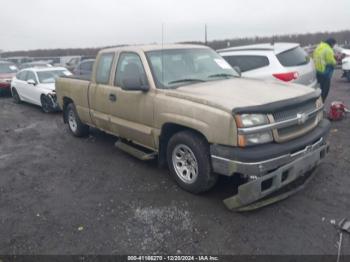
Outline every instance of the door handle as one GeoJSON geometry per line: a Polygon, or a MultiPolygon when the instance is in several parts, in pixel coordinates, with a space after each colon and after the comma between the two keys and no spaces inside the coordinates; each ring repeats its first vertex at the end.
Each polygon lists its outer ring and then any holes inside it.
{"type": "Polygon", "coordinates": [[[116,95],[114,94],[109,94],[109,100],[113,102],[115,102],[117,99],[116,95]]]}

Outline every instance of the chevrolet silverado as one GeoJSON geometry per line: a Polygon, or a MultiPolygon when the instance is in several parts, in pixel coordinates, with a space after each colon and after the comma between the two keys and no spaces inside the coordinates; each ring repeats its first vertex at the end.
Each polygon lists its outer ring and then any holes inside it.
{"type": "Polygon", "coordinates": [[[57,100],[63,111],[63,117],[73,135],[80,137],[88,134],[90,127],[97,128],[118,137],[116,147],[142,160],[157,159],[161,165],[167,164],[174,178],[183,189],[193,193],[199,193],[211,189],[215,184],[219,175],[239,177],[242,182],[238,188],[238,193],[224,200],[225,205],[230,209],[243,211],[257,208],[287,197],[301,188],[309,181],[318,165],[328,152],[326,139],[331,124],[323,118],[323,105],[319,90],[300,85],[264,80],[242,79],[237,72],[214,51],[208,47],[193,45],[152,45],[150,46],[130,46],[107,49],[100,51],[95,62],[91,79],[80,77],[63,77],[58,79],[56,85],[57,100]]]}

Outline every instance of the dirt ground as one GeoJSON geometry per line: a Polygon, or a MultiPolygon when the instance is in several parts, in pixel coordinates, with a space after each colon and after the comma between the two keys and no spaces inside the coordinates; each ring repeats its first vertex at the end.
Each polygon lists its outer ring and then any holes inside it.
{"type": "MultiPolygon", "coordinates": [[[[38,107],[25,104],[15,105],[10,98],[0,98],[0,254],[218,254],[336,254],[339,234],[330,220],[338,221],[344,217],[350,218],[350,141],[349,137],[350,118],[332,124],[332,131],[329,138],[331,149],[329,156],[319,169],[315,178],[304,190],[286,200],[251,213],[236,213],[227,211],[221,201],[236,190],[233,180],[222,177],[213,191],[197,196],[182,191],[170,177],[167,169],[159,169],[155,162],[142,162],[114,148],[115,138],[93,129],[90,137],[81,139],[71,136],[62,121],[61,113],[45,114],[38,107]]],[[[340,72],[336,72],[328,102],[341,99],[350,106],[350,83],[340,79],[340,72]]],[[[350,254],[350,234],[343,234],[343,254],[350,254]]]]}

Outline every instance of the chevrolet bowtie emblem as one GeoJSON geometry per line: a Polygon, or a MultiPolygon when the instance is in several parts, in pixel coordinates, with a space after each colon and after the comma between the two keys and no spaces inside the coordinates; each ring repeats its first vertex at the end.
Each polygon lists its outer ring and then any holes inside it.
{"type": "Polygon", "coordinates": [[[308,119],[308,115],[304,113],[299,113],[297,114],[298,124],[300,125],[305,123],[308,119]]]}

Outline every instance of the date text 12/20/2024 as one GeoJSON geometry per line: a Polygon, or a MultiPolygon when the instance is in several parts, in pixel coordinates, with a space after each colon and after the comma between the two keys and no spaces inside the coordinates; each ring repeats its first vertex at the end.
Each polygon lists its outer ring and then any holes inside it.
{"type": "Polygon", "coordinates": [[[215,256],[197,255],[199,256],[128,256],[127,259],[129,261],[219,261],[219,257],[215,256]]]}

